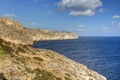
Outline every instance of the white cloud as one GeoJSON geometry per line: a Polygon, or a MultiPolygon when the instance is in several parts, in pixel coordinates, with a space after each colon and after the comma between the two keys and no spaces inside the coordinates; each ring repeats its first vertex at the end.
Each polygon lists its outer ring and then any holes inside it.
{"type": "Polygon", "coordinates": [[[18,18],[20,17],[13,14],[4,14],[3,17],[14,18],[18,18]]]}
{"type": "Polygon", "coordinates": [[[114,22],[113,20],[112,25],[116,27],[116,26],[119,27],[120,27],[120,22],[114,22]]]}
{"type": "Polygon", "coordinates": [[[120,17],[120,15],[114,15],[113,18],[119,19],[120,17]]]}
{"type": "Polygon", "coordinates": [[[120,22],[119,22],[116,24],[118,28],[119,26],[120,28],[120,22]]]}
{"type": "Polygon", "coordinates": [[[31,27],[35,27],[36,25],[36,23],[32,22],[31,23],[27,23],[26,26],[31,27]]]}
{"type": "Polygon", "coordinates": [[[83,28],[79,29],[78,30],[78,31],[83,32],[87,32],[89,30],[87,29],[83,29],[85,28],[81,29],[83,28]]]}
{"type": "Polygon", "coordinates": [[[100,13],[103,13],[109,11],[103,8],[101,8],[97,11],[100,13]]]}
{"type": "Polygon", "coordinates": [[[32,22],[28,24],[31,26],[33,26],[37,24],[33,22],[32,22]]]}
{"type": "Polygon", "coordinates": [[[117,26],[120,27],[120,22],[118,22],[117,26]]]}
{"type": "Polygon", "coordinates": [[[81,25],[81,24],[77,26],[77,30],[81,32],[87,32],[89,30],[87,29],[86,29],[85,25],[81,25]]]}
{"type": "Polygon", "coordinates": [[[85,25],[81,25],[81,24],[76,27],[81,28],[85,27],[83,26],[85,25]]]}
{"type": "Polygon", "coordinates": [[[53,12],[49,10],[48,9],[47,14],[51,14],[53,12]]]}
{"type": "Polygon", "coordinates": [[[31,27],[32,28],[37,26],[37,23],[33,22],[26,22],[22,24],[27,27],[31,27]]]}
{"type": "Polygon", "coordinates": [[[95,14],[96,13],[89,9],[85,11],[72,11],[68,14],[70,15],[75,16],[83,15],[84,16],[91,16],[95,14]]]}
{"type": "Polygon", "coordinates": [[[110,28],[106,27],[103,27],[103,29],[108,30],[110,28]]]}
{"type": "Polygon", "coordinates": [[[100,31],[105,32],[109,31],[109,27],[102,27],[101,26],[100,31]]]}
{"type": "Polygon", "coordinates": [[[112,21],[112,24],[116,24],[117,22],[112,21]]]}
{"type": "Polygon", "coordinates": [[[67,11],[69,12],[69,15],[78,16],[91,16],[95,14],[95,11],[97,7],[101,7],[102,6],[102,2],[99,0],[60,0],[62,1],[58,2],[57,6],[58,6],[60,10],[67,11]]]}

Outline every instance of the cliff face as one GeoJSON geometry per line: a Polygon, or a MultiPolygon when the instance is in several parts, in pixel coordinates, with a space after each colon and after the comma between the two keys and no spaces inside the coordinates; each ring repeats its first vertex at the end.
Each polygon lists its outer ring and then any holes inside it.
{"type": "MultiPolygon", "coordinates": [[[[27,44],[31,44],[34,42],[32,41],[42,40],[46,40],[65,39],[76,39],[77,37],[76,35],[72,33],[60,32],[53,32],[45,30],[30,29],[26,29],[21,26],[20,24],[15,22],[15,23],[9,19],[8,20],[7,18],[8,22],[5,22],[2,18],[0,21],[0,31],[1,29],[0,36],[0,79],[4,78],[4,77],[9,80],[106,80],[106,78],[96,72],[93,71],[89,69],[85,66],[67,58],[66,57],[59,54],[50,50],[41,49],[37,49],[33,48],[27,44]]],[[[5,17],[4,19],[6,19],[5,17]]]]}
{"type": "Polygon", "coordinates": [[[69,39],[76,39],[79,37],[74,33],[64,32],[60,32],[45,30],[37,29],[33,29],[25,28],[20,24],[19,23],[7,18],[0,18],[0,34],[1,38],[7,41],[9,41],[13,43],[27,45],[32,45],[34,41],[43,40],[54,40],[69,39]]]}

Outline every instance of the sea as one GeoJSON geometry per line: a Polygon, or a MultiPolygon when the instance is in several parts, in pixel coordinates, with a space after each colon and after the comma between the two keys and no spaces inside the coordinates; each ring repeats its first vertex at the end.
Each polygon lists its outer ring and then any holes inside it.
{"type": "Polygon", "coordinates": [[[57,52],[75,61],[85,65],[90,69],[91,69],[101,74],[107,78],[107,80],[120,80],[120,37],[79,37],[78,39],[74,40],[63,40],[47,41],[39,41],[35,43],[34,43],[33,47],[38,48],[43,48],[52,50],[57,52]]]}

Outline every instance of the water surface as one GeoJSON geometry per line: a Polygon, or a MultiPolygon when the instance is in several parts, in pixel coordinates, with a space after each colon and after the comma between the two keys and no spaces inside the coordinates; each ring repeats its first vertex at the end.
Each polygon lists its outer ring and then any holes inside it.
{"type": "Polygon", "coordinates": [[[52,41],[44,41],[38,42],[33,45],[33,47],[37,48],[41,48],[50,49],[60,53],[60,54],[65,55],[65,56],[74,60],[85,65],[89,68],[105,76],[109,80],[120,80],[120,37],[79,37],[79,39],[77,40],[68,40],[52,41]]]}

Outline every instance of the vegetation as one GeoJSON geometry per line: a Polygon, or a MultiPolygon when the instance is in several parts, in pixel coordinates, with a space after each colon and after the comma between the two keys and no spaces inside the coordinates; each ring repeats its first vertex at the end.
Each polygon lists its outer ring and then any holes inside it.
{"type": "Polygon", "coordinates": [[[25,53],[26,52],[23,48],[19,47],[18,46],[17,52],[20,52],[25,53]]]}
{"type": "Polygon", "coordinates": [[[0,56],[1,56],[5,55],[5,51],[3,50],[1,46],[0,47],[0,56]]]}
{"type": "Polygon", "coordinates": [[[67,77],[65,77],[65,80],[73,80],[67,77]]]}
{"type": "Polygon", "coordinates": [[[16,57],[16,60],[22,62],[20,63],[25,63],[25,58],[20,57],[16,57]]]}
{"type": "Polygon", "coordinates": [[[41,70],[38,68],[33,71],[36,73],[36,78],[35,76],[34,80],[61,80],[61,79],[56,77],[50,72],[44,71],[46,70],[41,70]]]}
{"type": "Polygon", "coordinates": [[[33,70],[31,70],[31,69],[26,67],[26,71],[29,73],[36,73],[36,75],[34,79],[32,80],[62,80],[62,79],[57,77],[53,75],[54,74],[45,70],[40,70],[42,69],[37,68],[33,70]]]}
{"type": "Polygon", "coordinates": [[[42,58],[38,57],[34,57],[34,59],[40,61],[44,61],[42,58]]]}
{"type": "Polygon", "coordinates": [[[26,64],[26,60],[27,62],[30,58],[29,57],[19,56],[13,56],[17,59],[15,60],[18,61],[24,64],[26,64]]]}

